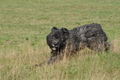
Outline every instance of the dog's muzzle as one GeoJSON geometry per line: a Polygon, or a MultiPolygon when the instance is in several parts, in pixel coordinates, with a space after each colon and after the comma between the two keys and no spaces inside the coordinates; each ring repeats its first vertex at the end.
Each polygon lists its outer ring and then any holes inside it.
{"type": "Polygon", "coordinates": [[[52,46],[52,50],[57,50],[58,47],[56,47],[58,46],[53,44],[52,46]]]}
{"type": "Polygon", "coordinates": [[[58,50],[56,48],[52,48],[52,50],[58,50]]]}

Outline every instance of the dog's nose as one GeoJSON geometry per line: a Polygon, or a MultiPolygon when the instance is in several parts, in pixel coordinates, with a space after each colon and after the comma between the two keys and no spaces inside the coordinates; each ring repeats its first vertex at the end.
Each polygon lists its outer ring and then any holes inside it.
{"type": "Polygon", "coordinates": [[[57,41],[56,43],[55,41],[52,46],[54,47],[58,45],[57,41]]]}

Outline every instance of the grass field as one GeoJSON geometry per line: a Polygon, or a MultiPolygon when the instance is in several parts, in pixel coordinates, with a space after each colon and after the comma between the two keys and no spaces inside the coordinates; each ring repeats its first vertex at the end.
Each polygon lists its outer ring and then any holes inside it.
{"type": "Polygon", "coordinates": [[[0,0],[0,80],[120,80],[120,0],[0,0]],[[88,50],[82,50],[79,55],[73,57],[69,59],[61,61],[60,62],[50,66],[46,66],[35,68],[31,67],[35,64],[37,64],[47,59],[50,55],[50,50],[46,43],[46,36],[50,31],[53,26],[56,26],[60,28],[65,27],[69,29],[86,24],[90,24],[88,23],[97,23],[101,24],[109,39],[108,41],[112,42],[114,45],[114,49],[112,52],[99,54],[93,54],[95,53],[88,50]]]}

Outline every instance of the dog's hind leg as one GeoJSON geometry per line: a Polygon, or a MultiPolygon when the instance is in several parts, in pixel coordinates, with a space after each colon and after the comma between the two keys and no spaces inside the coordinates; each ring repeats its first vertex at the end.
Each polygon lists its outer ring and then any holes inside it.
{"type": "Polygon", "coordinates": [[[112,43],[110,42],[105,42],[99,43],[99,44],[95,42],[96,43],[92,43],[87,46],[88,48],[97,52],[110,51],[112,51],[114,47],[112,43]]]}
{"type": "Polygon", "coordinates": [[[94,43],[90,43],[87,47],[90,49],[95,51],[96,52],[100,52],[100,53],[104,51],[104,45],[105,47],[104,43],[99,43],[99,44],[96,42],[92,42],[94,43]]]}

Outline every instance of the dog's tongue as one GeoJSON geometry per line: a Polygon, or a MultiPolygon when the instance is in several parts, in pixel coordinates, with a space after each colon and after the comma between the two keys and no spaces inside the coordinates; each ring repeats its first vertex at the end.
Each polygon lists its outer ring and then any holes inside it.
{"type": "Polygon", "coordinates": [[[52,50],[56,50],[56,48],[52,48],[52,50]]]}

